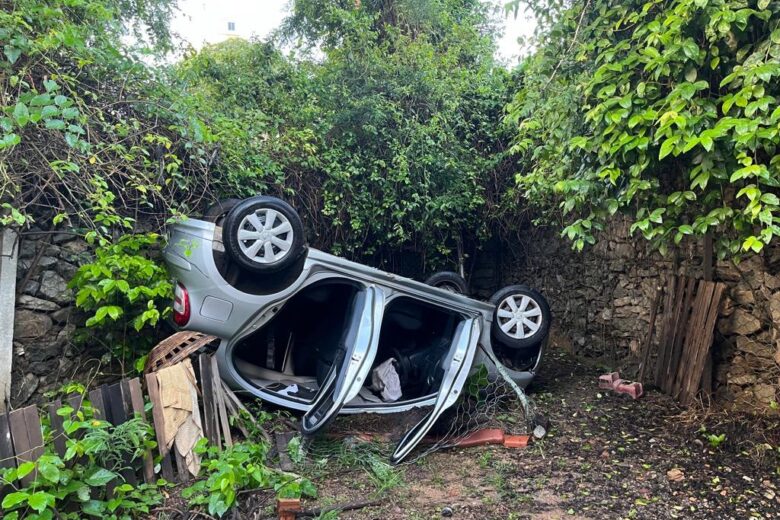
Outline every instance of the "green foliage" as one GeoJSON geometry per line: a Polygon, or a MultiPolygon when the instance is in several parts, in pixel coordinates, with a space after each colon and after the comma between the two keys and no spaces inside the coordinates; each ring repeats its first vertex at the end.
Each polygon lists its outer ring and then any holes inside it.
{"type": "Polygon", "coordinates": [[[114,520],[136,518],[150,513],[150,509],[160,503],[162,498],[157,486],[144,484],[133,486],[123,481],[120,471],[126,467],[126,460],[137,460],[146,450],[155,447],[151,427],[138,417],[116,427],[95,418],[91,407],[86,401],[78,411],[68,406],[59,409],[57,413],[64,418],[64,428],[66,440],[66,453],[61,457],[52,450],[52,431],[46,431],[46,452],[35,462],[26,462],[15,468],[2,469],[0,481],[11,489],[2,502],[2,517],[11,520],[25,518],[30,520],[69,519],[75,520],[87,517],[96,517],[114,520]],[[24,486],[20,480],[34,471],[36,476],[32,483],[24,486]],[[116,485],[110,494],[106,485],[112,482],[116,485]]]}
{"type": "Polygon", "coordinates": [[[160,237],[154,233],[123,235],[113,242],[92,232],[87,235],[89,241],[96,244],[94,261],[81,266],[69,283],[70,287],[76,289],[76,306],[91,315],[86,321],[85,336],[93,341],[97,340],[94,329],[100,330],[99,339],[123,366],[137,356],[142,355],[152,346],[153,336],[136,334],[144,329],[152,329],[158,324],[159,320],[170,312],[168,305],[172,297],[172,285],[167,271],[156,255],[160,237]]]}
{"type": "MultiPolygon", "coordinates": [[[[174,4],[169,0],[80,0],[65,2],[46,0],[18,0],[0,12],[0,90],[4,93],[0,113],[0,202],[11,214],[11,220],[4,216],[1,225],[22,225],[34,218],[42,225],[66,223],[95,229],[105,223],[94,220],[96,212],[117,207],[126,218],[152,213],[160,220],[186,201],[207,172],[207,163],[199,161],[206,151],[192,146],[195,121],[191,115],[166,109],[156,103],[169,90],[158,80],[159,73],[139,60],[142,55],[171,48],[167,26],[174,4]],[[140,44],[130,46],[131,34],[140,44]]],[[[203,189],[193,192],[202,198],[203,189]]]]}
{"type": "Polygon", "coordinates": [[[595,233],[611,215],[624,210],[636,220],[632,228],[663,250],[671,243],[678,243],[686,236],[713,233],[721,256],[760,251],[778,232],[779,203],[776,191],[780,183],[780,110],[777,99],[780,92],[780,5],[763,0],[756,3],[739,0],[675,0],[669,3],[639,1],[624,3],[607,0],[573,4],[542,36],[539,49],[527,65],[522,87],[510,108],[508,122],[518,126],[517,150],[524,152],[529,167],[518,175],[518,183],[528,198],[552,220],[562,219],[565,233],[578,249],[595,240],[595,233]]]}
{"type": "Polygon", "coordinates": [[[509,97],[510,74],[493,60],[493,14],[479,2],[364,2],[356,9],[354,2],[311,2],[300,0],[293,4],[293,16],[286,22],[286,37],[300,42],[299,50],[321,43],[324,60],[286,58],[269,42],[230,41],[209,47],[185,60],[178,68],[178,78],[206,123],[220,152],[215,163],[219,187],[225,194],[242,196],[258,192],[277,194],[291,200],[303,215],[313,244],[353,258],[383,262],[393,250],[411,250],[433,263],[455,262],[458,247],[476,244],[486,236],[490,220],[498,213],[504,187],[509,184],[510,159],[505,152],[507,140],[496,124],[509,97]]]}
{"type": "Polygon", "coordinates": [[[206,478],[185,489],[182,495],[189,500],[192,506],[206,506],[208,514],[221,517],[235,504],[238,492],[245,489],[273,489],[279,497],[288,498],[305,496],[316,497],[316,489],[308,479],[303,478],[267,467],[265,463],[269,447],[264,443],[258,443],[249,441],[238,443],[221,451],[216,447],[208,447],[206,439],[202,439],[195,449],[204,456],[201,473],[206,478]]]}

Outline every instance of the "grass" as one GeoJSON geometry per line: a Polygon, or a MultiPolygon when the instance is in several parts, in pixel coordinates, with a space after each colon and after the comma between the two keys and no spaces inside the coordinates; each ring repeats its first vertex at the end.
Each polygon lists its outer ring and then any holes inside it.
{"type": "MultiPolygon", "coordinates": [[[[308,459],[310,463],[301,465],[297,471],[312,479],[329,478],[336,472],[348,473],[354,470],[362,470],[373,487],[372,496],[379,496],[404,484],[405,472],[403,468],[392,466],[386,462],[389,457],[389,446],[380,443],[360,441],[353,438],[347,438],[342,440],[324,439],[318,439],[310,448],[308,459]]],[[[353,482],[356,488],[362,488],[366,484],[366,479],[358,479],[353,482]]]]}

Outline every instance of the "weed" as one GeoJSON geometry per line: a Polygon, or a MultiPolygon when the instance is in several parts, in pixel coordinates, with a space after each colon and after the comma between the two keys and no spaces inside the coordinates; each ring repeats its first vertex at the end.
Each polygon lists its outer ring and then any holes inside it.
{"type": "Polygon", "coordinates": [[[486,451],[481,455],[479,459],[479,463],[480,467],[484,469],[489,467],[492,460],[493,454],[492,452],[488,451],[486,451]]]}
{"type": "Polygon", "coordinates": [[[265,463],[268,447],[265,443],[243,442],[220,451],[215,447],[208,447],[206,439],[201,439],[196,446],[196,451],[205,457],[201,471],[207,478],[183,490],[182,496],[190,500],[190,504],[195,506],[206,505],[210,515],[221,516],[235,504],[237,493],[243,489],[273,489],[279,496],[289,498],[304,495],[316,498],[316,490],[310,480],[292,474],[281,472],[267,467],[265,463]]]}
{"type": "Polygon", "coordinates": [[[710,445],[714,449],[718,449],[721,444],[727,439],[725,434],[714,435],[716,434],[708,434],[704,437],[706,437],[710,445]]]}

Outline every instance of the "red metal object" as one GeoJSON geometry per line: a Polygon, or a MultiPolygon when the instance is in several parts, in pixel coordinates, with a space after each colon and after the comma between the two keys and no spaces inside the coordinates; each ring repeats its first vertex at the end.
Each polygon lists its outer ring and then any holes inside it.
{"type": "Polygon", "coordinates": [[[643,387],[641,383],[624,380],[620,378],[618,372],[613,372],[599,376],[599,388],[613,391],[617,393],[623,393],[629,395],[635,400],[643,395],[643,387]]]}

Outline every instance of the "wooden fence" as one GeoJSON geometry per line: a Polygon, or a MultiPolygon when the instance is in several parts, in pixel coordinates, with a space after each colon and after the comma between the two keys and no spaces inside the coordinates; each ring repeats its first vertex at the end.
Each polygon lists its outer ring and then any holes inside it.
{"type": "MultiPolygon", "coordinates": [[[[82,408],[84,395],[74,395],[64,400],[58,399],[40,407],[33,405],[0,414],[0,468],[16,467],[27,461],[36,461],[44,452],[44,444],[41,414],[48,415],[52,435],[51,447],[60,457],[65,455],[67,437],[64,430],[64,418],[56,413],[66,405],[72,407],[74,416],[82,408]]],[[[202,412],[203,433],[211,445],[220,447],[233,445],[228,416],[238,414],[243,407],[234,394],[225,387],[219,376],[215,357],[203,353],[198,356],[199,378],[197,386],[199,394],[197,414],[202,412]]],[[[105,420],[116,427],[137,416],[146,421],[144,407],[145,397],[139,377],[100,386],[90,391],[87,396],[97,419],[105,420]]],[[[145,375],[148,397],[152,404],[153,425],[156,433],[160,458],[160,475],[167,480],[186,482],[192,478],[182,457],[176,449],[167,449],[163,442],[164,420],[156,372],[151,372],[145,375]]],[[[158,477],[154,470],[154,453],[148,452],[139,460],[127,460],[121,473],[124,480],[131,484],[136,484],[142,480],[149,483],[155,482],[158,477]]],[[[36,478],[34,472],[23,478],[23,483],[28,484],[36,478]]]]}

